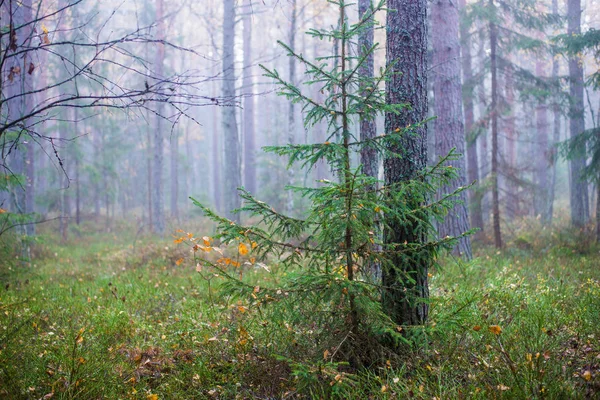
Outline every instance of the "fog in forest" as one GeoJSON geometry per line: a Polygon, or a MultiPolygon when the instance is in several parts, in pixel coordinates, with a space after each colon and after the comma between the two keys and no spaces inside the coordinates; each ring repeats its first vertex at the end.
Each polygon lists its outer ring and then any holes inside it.
{"type": "MultiPolygon", "coordinates": [[[[12,213],[35,213],[38,220],[60,217],[62,234],[67,235],[68,225],[91,219],[105,223],[108,230],[113,220],[130,219],[142,229],[166,234],[194,213],[191,196],[223,213],[237,206],[235,188],[241,185],[277,209],[301,215],[304,201],[284,189],[285,185],[313,185],[320,179],[335,179],[335,172],[321,164],[309,171],[296,165],[286,172],[286,160],[260,150],[265,145],[326,142],[329,134],[324,123],[305,127],[303,109],[278,95],[273,80],[265,78],[261,65],[276,71],[310,96],[321,97],[319,85],[307,85],[306,67],[287,55],[279,40],[307,58],[328,57],[340,51],[338,41],[309,36],[306,31],[339,24],[335,11],[326,1],[136,1],[30,1],[31,10],[13,17],[35,22],[16,31],[17,41],[28,40],[23,63],[10,55],[10,40],[5,41],[3,97],[22,90],[21,109],[7,100],[3,109],[3,174],[25,174],[26,182],[12,183],[0,192],[2,208],[12,213]],[[27,115],[32,111],[30,118],[14,123],[17,114],[27,115]]],[[[532,27],[512,22],[515,16],[506,11],[500,27],[497,84],[497,172],[502,223],[510,224],[514,216],[538,216],[548,221],[569,212],[569,170],[556,145],[569,137],[569,57],[558,53],[555,37],[568,31],[565,19],[532,27]]],[[[490,42],[485,19],[464,13],[477,3],[463,5],[461,32],[462,93],[467,115],[468,181],[477,181],[470,192],[472,218],[485,236],[491,236],[492,192],[488,179],[492,169],[490,42]]],[[[436,116],[436,78],[448,73],[443,57],[436,57],[430,37],[428,56],[429,116],[436,116]]],[[[587,85],[584,92],[585,129],[594,128],[600,115],[600,98],[593,86],[587,85]]],[[[385,65],[385,13],[379,12],[374,41],[380,44],[374,55],[376,71],[385,65]]],[[[596,3],[582,2],[581,31],[597,28],[600,21],[596,3]]],[[[531,8],[516,11],[567,15],[566,2],[538,2],[531,8]]],[[[446,154],[436,154],[437,121],[428,122],[428,158],[430,164],[446,154]]],[[[579,59],[586,81],[598,68],[593,52],[581,52],[579,59]]],[[[594,215],[596,192],[590,179],[585,196],[585,221],[594,215]]],[[[429,35],[435,35],[437,25],[446,26],[430,17],[429,35]]],[[[348,23],[358,21],[358,7],[351,7],[348,23]]],[[[358,44],[349,42],[347,51],[357,54],[358,44]]],[[[383,116],[377,117],[377,131],[383,133],[383,116]]],[[[14,10],[5,9],[2,19],[7,20],[14,10]]],[[[351,129],[358,133],[360,126],[355,120],[351,129]]]]}
{"type": "Polygon", "coordinates": [[[263,398],[473,398],[592,398],[600,393],[599,277],[600,213],[600,1],[592,0],[139,0],[0,0],[0,397],[15,398],[263,398]]]}

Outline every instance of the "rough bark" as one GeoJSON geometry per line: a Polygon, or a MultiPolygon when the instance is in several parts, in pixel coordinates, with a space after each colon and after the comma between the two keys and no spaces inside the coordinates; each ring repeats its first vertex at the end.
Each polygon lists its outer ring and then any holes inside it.
{"type": "MultiPolygon", "coordinates": [[[[385,119],[385,132],[393,132],[397,129],[423,121],[427,116],[427,4],[425,0],[389,0],[388,4],[387,21],[387,64],[394,62],[392,75],[386,86],[386,95],[388,104],[410,103],[411,108],[402,110],[399,114],[387,113],[385,119]]],[[[393,266],[383,265],[382,282],[384,289],[382,296],[383,308],[393,321],[401,325],[413,325],[425,323],[428,315],[428,306],[426,300],[429,296],[427,272],[431,261],[425,257],[409,263],[404,262],[398,257],[393,260],[393,266]]],[[[427,127],[421,124],[412,134],[404,134],[398,147],[390,149],[403,157],[387,157],[384,162],[385,185],[394,184],[416,178],[419,173],[427,166],[427,127]]],[[[416,243],[426,240],[414,232],[414,226],[388,218],[384,232],[384,240],[387,245],[408,242],[416,243]]]]}
{"type": "MultiPolygon", "coordinates": [[[[364,174],[373,177],[377,177],[378,167],[378,162],[377,151],[372,148],[362,148],[360,158],[364,174]]],[[[362,33],[358,38],[359,56],[364,57],[366,51],[370,50],[374,44],[374,36],[373,27],[371,26],[362,33]]],[[[376,124],[374,118],[360,118],[360,140],[362,141],[374,138],[376,135],[376,124]]],[[[373,77],[374,73],[374,56],[371,52],[358,71],[361,76],[369,77],[373,77]]],[[[372,0],[358,0],[359,20],[372,8],[372,0]]],[[[363,95],[367,94],[365,88],[361,88],[363,95]]],[[[372,23],[372,17],[368,23],[372,23]]]]}
{"type": "MultiPolygon", "coordinates": [[[[569,90],[570,96],[569,119],[569,126],[570,136],[572,139],[578,136],[585,130],[584,109],[583,67],[578,56],[574,55],[569,58],[568,66],[569,68],[569,90]]],[[[572,224],[576,227],[583,227],[587,221],[589,215],[588,202],[588,190],[587,183],[582,179],[581,174],[585,166],[585,157],[583,156],[573,158],[570,162],[570,195],[571,217],[572,224]]],[[[568,0],[568,36],[581,34],[581,0],[568,0]]]]}
{"type": "Polygon", "coordinates": [[[243,80],[242,84],[244,89],[243,112],[244,153],[244,187],[251,193],[256,193],[256,150],[254,105],[255,101],[253,85],[253,78],[252,51],[251,45],[252,41],[252,0],[244,0],[243,32],[244,44],[244,65],[243,80]]]}
{"type": "Polygon", "coordinates": [[[224,179],[224,201],[225,212],[228,218],[239,222],[239,214],[232,213],[233,210],[239,208],[241,203],[238,195],[237,190],[241,185],[240,168],[240,155],[238,131],[236,119],[236,113],[235,102],[236,104],[234,42],[236,13],[234,0],[224,0],[223,27],[223,86],[222,90],[224,101],[224,106],[222,109],[222,125],[224,141],[224,157],[223,161],[224,179]]]}
{"type": "MultiPolygon", "coordinates": [[[[154,132],[153,145],[154,145],[153,168],[153,196],[152,200],[153,224],[153,231],[159,234],[163,234],[165,229],[164,210],[164,194],[163,179],[164,169],[163,165],[164,161],[164,142],[162,110],[162,103],[159,102],[157,106],[156,124],[154,132]]],[[[156,13],[157,35],[158,39],[164,39],[165,26],[164,21],[164,0],[156,0],[156,13]]],[[[155,61],[155,73],[158,78],[162,78],[164,67],[164,60],[165,50],[164,45],[159,43],[158,45],[155,61]]],[[[107,213],[108,211],[108,203],[107,205],[107,213]]]]}
{"type": "MultiPolygon", "coordinates": [[[[475,239],[480,240],[483,234],[483,220],[481,200],[481,195],[478,189],[480,185],[479,178],[479,168],[477,146],[477,138],[473,137],[474,119],[474,105],[473,98],[474,92],[471,47],[468,26],[461,24],[460,31],[461,42],[463,86],[463,102],[465,123],[464,127],[467,140],[467,173],[468,183],[475,183],[469,194],[469,211],[471,227],[480,229],[475,234],[475,239]]],[[[461,10],[465,10],[466,4],[466,0],[460,0],[460,6],[461,10]]]]}
{"type": "MultiPolygon", "coordinates": [[[[435,100],[435,147],[437,157],[446,156],[454,147],[461,156],[458,160],[453,161],[449,164],[458,169],[458,177],[442,189],[438,195],[442,196],[466,185],[466,174],[465,161],[463,156],[465,151],[465,132],[463,120],[460,57],[459,22],[459,11],[456,2],[449,0],[435,0],[432,5],[432,25],[434,94],[435,100]]],[[[467,208],[467,193],[463,191],[458,199],[459,201],[449,213],[445,220],[437,226],[440,237],[453,236],[459,236],[469,230],[469,224],[467,208]]],[[[470,237],[462,237],[453,251],[457,254],[470,259],[472,255],[470,237]]]]}
{"type": "MultiPolygon", "coordinates": [[[[490,36],[490,53],[491,75],[491,123],[492,127],[491,134],[492,143],[491,166],[491,170],[492,210],[492,223],[493,227],[494,243],[497,248],[502,248],[502,240],[500,228],[499,190],[498,185],[498,158],[499,154],[498,145],[498,85],[497,72],[498,72],[497,63],[498,26],[492,21],[489,26],[490,36]]],[[[495,9],[494,0],[489,1],[491,9],[495,9]]]]}

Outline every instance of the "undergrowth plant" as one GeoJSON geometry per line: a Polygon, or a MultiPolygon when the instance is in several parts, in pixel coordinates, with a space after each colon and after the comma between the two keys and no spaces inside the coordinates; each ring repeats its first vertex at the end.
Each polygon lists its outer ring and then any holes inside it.
{"type": "MultiPolygon", "coordinates": [[[[306,129],[324,121],[328,127],[328,139],[323,143],[299,144],[266,147],[265,150],[287,158],[290,165],[310,169],[323,159],[335,174],[335,180],[318,180],[316,187],[288,187],[310,201],[304,216],[296,218],[284,215],[242,188],[238,191],[245,202],[237,212],[250,214],[259,224],[247,226],[220,216],[198,202],[193,200],[217,226],[216,238],[223,244],[236,246],[236,257],[214,244],[212,238],[206,237],[194,246],[198,262],[198,271],[210,277],[216,275],[227,278],[221,289],[240,300],[248,312],[255,311],[259,319],[271,324],[269,329],[294,330],[306,341],[294,339],[287,352],[280,349],[280,354],[294,358],[295,362],[311,362],[307,368],[294,367],[297,375],[317,370],[321,374],[334,364],[347,362],[353,367],[381,362],[398,349],[398,344],[410,342],[416,327],[399,326],[386,314],[381,302],[382,290],[380,269],[394,269],[411,302],[428,300],[409,297],[414,283],[405,266],[422,259],[433,260],[440,249],[454,244],[457,238],[449,237],[438,240],[434,232],[434,221],[443,218],[455,201],[457,191],[434,201],[436,191],[455,177],[455,169],[443,165],[459,156],[452,152],[413,180],[386,186],[376,178],[366,175],[357,161],[363,148],[374,149],[379,157],[401,157],[391,150],[398,146],[403,135],[414,135],[415,126],[400,127],[367,140],[359,140],[355,123],[359,118],[372,119],[385,113],[397,113],[410,104],[386,104],[384,87],[390,76],[390,65],[374,77],[362,76],[359,72],[361,66],[378,45],[349,54],[348,48],[356,48],[358,36],[366,29],[373,28],[373,15],[385,7],[382,0],[356,24],[349,24],[347,20],[348,4],[343,0],[329,1],[338,9],[339,25],[332,29],[311,29],[307,34],[315,40],[339,41],[339,53],[311,60],[282,43],[278,43],[307,70],[304,85],[316,85],[325,99],[319,102],[282,77],[278,71],[261,66],[267,77],[273,79],[288,100],[302,105],[306,129]],[[380,234],[387,219],[398,221],[407,229],[416,229],[414,237],[426,237],[425,242],[385,244],[380,234]],[[243,273],[247,266],[284,269],[285,273],[272,280],[255,283],[252,274],[243,273]],[[312,369],[316,362],[323,367],[312,369]]],[[[326,386],[343,379],[336,373],[325,379],[326,386]]],[[[256,329],[265,329],[258,323],[256,329]]]]}

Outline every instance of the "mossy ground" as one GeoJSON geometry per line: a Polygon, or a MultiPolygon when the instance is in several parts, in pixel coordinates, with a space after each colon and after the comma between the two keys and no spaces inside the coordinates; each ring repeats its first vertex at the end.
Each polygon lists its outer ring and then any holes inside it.
{"type": "MultiPolygon", "coordinates": [[[[34,248],[36,257],[30,266],[4,259],[0,276],[0,397],[15,399],[65,398],[92,399],[330,398],[381,399],[391,398],[442,399],[468,399],[593,398],[600,395],[600,253],[563,233],[549,233],[546,243],[538,244],[540,233],[517,234],[514,248],[501,252],[480,247],[475,260],[466,264],[446,258],[430,277],[432,299],[430,323],[415,340],[415,345],[381,367],[350,373],[329,360],[309,360],[305,350],[295,354],[293,349],[310,349],[314,337],[273,314],[267,315],[233,298],[222,297],[218,290],[219,277],[207,282],[197,273],[187,247],[124,230],[118,234],[92,233],[90,227],[80,229],[64,244],[52,234],[51,228],[45,228],[34,248]]],[[[258,268],[245,271],[259,285],[277,279],[278,270],[274,265],[270,273],[258,268]]],[[[199,226],[195,235],[208,234],[199,226]]]]}

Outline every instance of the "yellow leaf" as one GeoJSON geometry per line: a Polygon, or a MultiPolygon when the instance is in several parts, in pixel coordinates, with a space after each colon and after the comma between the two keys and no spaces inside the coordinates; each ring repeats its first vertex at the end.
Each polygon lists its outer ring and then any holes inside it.
{"type": "Polygon", "coordinates": [[[181,258],[177,260],[175,261],[177,262],[175,262],[178,267],[184,260],[185,259],[181,258]]]}
{"type": "Polygon", "coordinates": [[[158,395],[156,394],[148,394],[146,398],[148,399],[146,400],[158,400],[158,395]]]}
{"type": "Polygon", "coordinates": [[[500,335],[502,331],[502,329],[500,326],[496,325],[493,325],[489,326],[488,330],[492,333],[496,335],[500,335]]]}
{"type": "Polygon", "coordinates": [[[586,380],[586,381],[590,381],[592,377],[590,370],[586,370],[582,375],[582,378],[586,380]]]}
{"type": "Polygon", "coordinates": [[[238,247],[238,251],[240,255],[244,256],[244,255],[248,254],[248,248],[244,243],[240,243],[238,247]]]}
{"type": "Polygon", "coordinates": [[[47,28],[43,23],[41,26],[41,28],[44,34],[48,34],[49,32],[47,28]]]}

